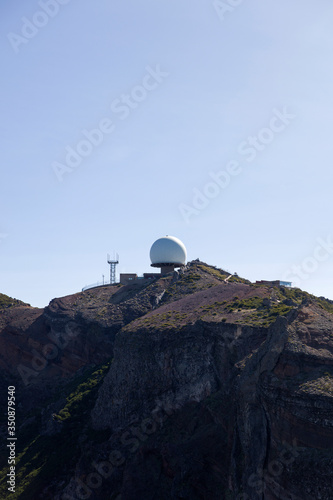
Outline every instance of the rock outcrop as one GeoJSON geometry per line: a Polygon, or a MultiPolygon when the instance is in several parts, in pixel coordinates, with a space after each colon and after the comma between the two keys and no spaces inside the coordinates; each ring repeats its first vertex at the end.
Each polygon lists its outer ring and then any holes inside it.
{"type": "MultiPolygon", "coordinates": [[[[208,451],[200,466],[190,471],[195,455],[193,448],[186,460],[181,461],[177,453],[183,453],[179,444],[170,451],[170,442],[160,444],[155,436],[150,439],[155,458],[159,457],[160,463],[169,463],[170,489],[187,478],[187,493],[179,497],[175,494],[165,498],[228,498],[280,500],[288,498],[295,500],[330,499],[333,494],[333,476],[330,468],[333,464],[333,344],[332,315],[315,302],[284,300],[268,300],[260,294],[276,294],[275,290],[261,289],[245,284],[232,284],[222,283],[212,288],[194,293],[190,296],[168,304],[132,323],[118,334],[115,343],[113,364],[101,387],[92,415],[93,426],[97,429],[110,428],[116,435],[122,429],[133,437],[129,430],[142,422],[149,422],[153,426],[153,415],[176,413],[181,420],[189,405],[197,407],[197,412],[211,413],[210,399],[216,397],[215,404],[227,404],[230,411],[214,410],[212,424],[217,421],[223,428],[215,432],[222,433],[225,446],[217,468],[221,467],[223,493],[210,493],[203,487],[202,497],[195,490],[194,484],[198,473],[208,482],[211,471],[208,451]],[[262,297],[263,309],[272,307],[272,303],[284,302],[291,309],[283,316],[279,316],[267,327],[250,325],[244,316],[241,320],[229,317],[242,313],[242,300],[245,305],[254,297],[262,297]],[[226,306],[236,295],[241,309],[226,314],[226,306]],[[170,463],[162,456],[168,444],[170,463]],[[176,468],[171,466],[172,461],[178,463],[176,468]],[[322,471],[316,477],[314,470],[322,471]],[[304,480],[310,473],[311,479],[304,480]]],[[[138,488],[144,490],[150,480],[134,472],[131,456],[125,466],[122,486],[119,490],[126,499],[134,499],[138,488]],[[128,485],[130,474],[134,474],[132,491],[128,485]]],[[[154,498],[163,497],[160,482],[164,472],[162,467],[157,473],[154,498]]],[[[204,442],[199,440],[197,446],[204,447],[204,442]]],[[[218,442],[221,435],[215,434],[215,438],[218,442]]],[[[183,446],[190,445],[185,439],[183,446]]]]}
{"type": "Polygon", "coordinates": [[[27,465],[26,452],[21,457],[27,470],[39,467],[43,472],[25,486],[23,494],[46,500],[110,499],[125,500],[167,499],[210,500],[332,500],[333,494],[333,307],[330,302],[298,290],[254,285],[238,277],[227,278],[228,273],[195,260],[180,273],[128,286],[102,287],[52,301],[45,310],[37,310],[23,305],[7,308],[0,314],[1,334],[0,368],[7,382],[17,376],[22,403],[26,412],[34,405],[40,405],[42,416],[40,421],[29,412],[22,428],[22,437],[31,428],[31,454],[37,454],[41,446],[52,451],[53,443],[67,441],[71,449],[64,452],[62,445],[46,459],[27,465]],[[23,364],[38,373],[25,385],[17,373],[17,364],[23,364]],[[43,402],[51,383],[53,399],[43,402]],[[50,343],[58,348],[57,356],[45,355],[52,352],[50,343]],[[54,466],[58,452],[62,465],[54,466]],[[42,356],[48,363],[42,368],[42,356]],[[35,436],[42,428],[42,437],[35,436]],[[111,359],[110,368],[104,363],[111,359]]]}

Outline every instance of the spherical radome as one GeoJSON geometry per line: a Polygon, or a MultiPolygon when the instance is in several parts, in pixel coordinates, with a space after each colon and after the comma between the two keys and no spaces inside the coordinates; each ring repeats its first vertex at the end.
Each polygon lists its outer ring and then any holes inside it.
{"type": "Polygon", "coordinates": [[[150,253],[151,265],[156,267],[160,264],[173,264],[179,266],[183,266],[186,262],[187,254],[185,246],[178,238],[171,236],[167,236],[159,239],[155,241],[151,248],[150,253]]]}

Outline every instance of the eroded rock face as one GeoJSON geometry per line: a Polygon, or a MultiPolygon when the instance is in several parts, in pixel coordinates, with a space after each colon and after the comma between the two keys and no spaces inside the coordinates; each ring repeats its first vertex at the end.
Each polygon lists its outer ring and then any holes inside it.
{"type": "Polygon", "coordinates": [[[99,393],[99,397],[93,413],[93,424],[98,429],[109,428],[116,429],[127,425],[131,422],[150,414],[156,407],[179,408],[189,402],[200,402],[223,386],[227,387],[232,384],[238,371],[234,366],[235,362],[240,361],[244,355],[248,355],[265,340],[267,333],[265,329],[242,328],[232,324],[211,323],[200,320],[192,325],[184,326],[181,330],[173,329],[147,331],[143,329],[122,332],[117,337],[114,349],[114,358],[111,368],[99,393]]]}
{"type": "Polygon", "coordinates": [[[18,304],[17,306],[0,309],[0,371],[5,388],[7,379],[21,391],[21,404],[27,410],[51,395],[63,383],[81,370],[92,365],[99,365],[113,356],[113,346],[116,333],[128,323],[153,309],[157,299],[163,292],[167,283],[161,282],[147,287],[147,283],[129,286],[107,286],[52,300],[44,310],[18,304]]]}
{"type": "Polygon", "coordinates": [[[73,445],[76,455],[58,476],[52,474],[40,485],[33,484],[35,497],[45,500],[111,499],[124,500],[169,499],[208,500],[333,500],[333,314],[324,309],[324,302],[280,289],[252,285],[238,278],[228,278],[224,272],[200,262],[194,262],[177,275],[124,287],[102,287],[52,301],[44,310],[30,308],[21,304],[0,313],[0,367],[4,386],[16,378],[20,385],[20,402],[28,409],[50,395],[50,390],[59,391],[58,400],[42,409],[42,435],[60,438],[81,424],[78,440],[73,445]],[[52,412],[61,412],[67,400],[61,390],[63,381],[113,357],[110,369],[92,401],[83,424],[77,420],[60,422],[52,419],[52,412]],[[16,371],[19,363],[36,372],[26,386],[16,371]],[[50,344],[57,347],[57,353],[51,351],[50,344]]]}
{"type": "MultiPolygon", "coordinates": [[[[128,328],[117,335],[114,361],[101,389],[91,418],[96,429],[110,428],[116,435],[125,430],[133,438],[130,430],[163,409],[173,415],[170,419],[177,428],[178,420],[188,419],[189,427],[195,421],[202,434],[197,440],[195,431],[183,441],[171,446],[160,437],[158,431],[140,448],[145,457],[135,454],[128,457],[123,473],[122,485],[116,484],[125,499],[135,499],[135,491],[150,491],[153,498],[162,498],[169,478],[169,487],[174,493],[167,498],[222,498],[253,500],[311,500],[315,498],[332,499],[333,490],[333,344],[332,316],[314,304],[294,308],[285,318],[280,317],[268,328],[243,326],[201,319],[178,330],[167,326],[153,329],[128,328]],[[156,468],[154,478],[147,482],[143,472],[150,462],[156,468]],[[209,402],[216,394],[218,411],[212,412],[209,402]],[[212,434],[216,442],[225,442],[223,451],[217,452],[212,434]],[[191,462],[201,456],[201,467],[194,467],[191,462]],[[191,404],[195,406],[194,416],[190,417],[188,408],[191,404]],[[218,455],[213,473],[210,460],[218,455]],[[198,474],[201,479],[201,489],[196,483],[198,474]],[[208,413],[209,425],[203,425],[208,413]],[[179,490],[178,483],[187,483],[179,490]],[[213,493],[207,486],[210,480],[213,493]],[[207,441],[211,448],[207,450],[207,441]]],[[[117,446],[127,449],[117,441],[117,446]]]]}

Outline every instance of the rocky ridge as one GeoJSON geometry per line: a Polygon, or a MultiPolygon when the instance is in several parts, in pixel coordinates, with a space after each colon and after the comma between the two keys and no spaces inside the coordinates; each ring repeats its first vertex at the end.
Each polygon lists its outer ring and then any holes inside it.
{"type": "MultiPolygon", "coordinates": [[[[103,287],[55,300],[44,311],[19,305],[0,312],[1,335],[0,368],[6,381],[15,379],[18,385],[22,408],[28,414],[21,433],[31,434],[25,442],[34,449],[29,438],[41,434],[39,447],[47,447],[63,436],[71,436],[72,448],[64,467],[50,470],[46,461],[34,479],[26,482],[17,497],[50,499],[80,498],[163,499],[310,500],[315,499],[331,500],[333,489],[333,308],[330,302],[298,290],[254,285],[237,277],[227,279],[228,273],[194,260],[183,272],[148,282],[126,286],[103,287]],[[23,363],[37,373],[25,384],[16,368],[23,363]],[[57,356],[47,357],[50,343],[58,348],[57,356]],[[42,418],[31,414],[32,406],[42,407],[42,418]],[[41,400],[47,396],[49,400],[43,405],[41,400]]],[[[22,456],[22,465],[33,472],[38,464],[32,464],[22,456]]]]}

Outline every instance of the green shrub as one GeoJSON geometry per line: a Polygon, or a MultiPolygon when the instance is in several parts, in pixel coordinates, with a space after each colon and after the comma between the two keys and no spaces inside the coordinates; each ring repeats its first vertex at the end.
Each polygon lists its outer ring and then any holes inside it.
{"type": "Polygon", "coordinates": [[[18,306],[29,306],[29,304],[27,304],[17,299],[12,298],[4,294],[0,293],[0,309],[3,308],[18,306]]]}
{"type": "Polygon", "coordinates": [[[109,368],[110,364],[111,363],[107,363],[97,370],[93,372],[88,380],[81,383],[67,398],[65,407],[59,411],[59,413],[54,415],[54,419],[60,421],[64,422],[68,420],[76,418],[80,418],[88,405],[92,395],[92,391],[98,386],[109,368]]]}

